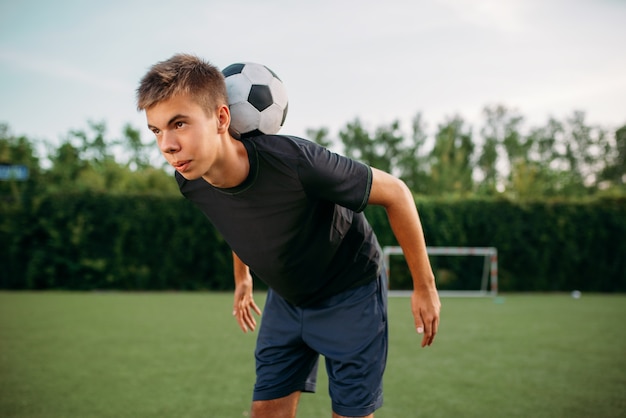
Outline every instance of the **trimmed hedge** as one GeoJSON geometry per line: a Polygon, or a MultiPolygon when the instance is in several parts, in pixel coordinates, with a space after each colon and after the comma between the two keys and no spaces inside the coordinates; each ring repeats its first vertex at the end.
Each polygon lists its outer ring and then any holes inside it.
{"type": "MultiPolygon", "coordinates": [[[[229,248],[205,217],[187,201],[179,197],[127,196],[88,193],[51,195],[17,206],[6,204],[0,205],[0,289],[150,290],[233,289],[232,264],[229,248]]],[[[601,199],[585,202],[558,201],[521,203],[504,200],[436,200],[419,198],[417,202],[428,246],[493,246],[498,249],[500,291],[572,291],[626,292],[626,198],[601,199]]],[[[464,257],[437,257],[432,259],[440,288],[478,288],[467,277],[480,277],[483,262],[464,257]]],[[[383,209],[378,207],[368,207],[366,213],[378,235],[381,245],[396,245],[383,209]]],[[[410,285],[409,275],[393,265],[392,287],[400,288],[410,285]]]]}
{"type": "MultiPolygon", "coordinates": [[[[496,247],[498,251],[499,289],[503,291],[571,291],[626,292],[626,197],[573,202],[569,201],[544,201],[520,203],[507,200],[445,200],[417,199],[417,204],[428,246],[496,247]]],[[[431,257],[440,288],[478,290],[482,269],[482,260],[471,260],[467,257],[431,257]],[[470,276],[476,279],[473,283],[467,280],[470,276]]],[[[382,245],[396,245],[381,208],[373,208],[371,216],[382,245]]],[[[401,274],[391,277],[400,282],[391,285],[402,288],[410,284],[410,278],[401,274]]]]}
{"type": "Polygon", "coordinates": [[[232,263],[227,245],[201,214],[184,199],[147,196],[121,196],[89,193],[83,194],[51,195],[23,210],[12,213],[9,227],[6,221],[10,218],[3,215],[2,232],[9,231],[2,240],[2,264],[7,267],[0,280],[0,287],[11,289],[71,289],[76,290],[109,289],[135,290],[192,289],[225,289],[231,286],[222,278],[232,272],[232,263]]]}

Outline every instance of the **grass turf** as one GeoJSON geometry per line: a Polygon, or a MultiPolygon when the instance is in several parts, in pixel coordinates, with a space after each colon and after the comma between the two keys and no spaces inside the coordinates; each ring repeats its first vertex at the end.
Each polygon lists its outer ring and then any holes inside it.
{"type": "MultiPolygon", "coordinates": [[[[231,315],[232,296],[227,293],[5,293],[0,293],[0,417],[247,417],[254,377],[253,352],[256,334],[242,334],[231,315]]],[[[414,333],[408,298],[389,299],[390,351],[385,382],[385,406],[376,413],[377,418],[406,417],[621,417],[626,416],[626,332],[622,324],[626,315],[626,298],[622,295],[584,295],[578,301],[566,295],[508,295],[496,298],[443,298],[442,324],[434,346],[421,350],[419,337],[414,333]]],[[[329,417],[330,408],[324,367],[320,368],[317,395],[303,395],[297,416],[305,418],[329,417]]],[[[263,303],[262,293],[256,300],[263,303]]]]}

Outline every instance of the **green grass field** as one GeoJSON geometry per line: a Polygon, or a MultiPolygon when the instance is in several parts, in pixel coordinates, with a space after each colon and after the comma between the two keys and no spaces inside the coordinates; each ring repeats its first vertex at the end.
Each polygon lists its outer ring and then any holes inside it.
{"type": "MultiPolygon", "coordinates": [[[[242,334],[231,315],[231,294],[214,293],[0,293],[0,417],[247,417],[254,377],[253,351],[256,334],[242,334]]],[[[626,417],[626,296],[583,295],[578,301],[566,295],[507,295],[496,298],[443,298],[441,330],[432,348],[420,349],[420,338],[414,333],[408,298],[391,298],[389,305],[390,329],[390,353],[385,381],[385,406],[376,413],[377,418],[420,417],[626,417]]],[[[325,371],[321,367],[317,395],[302,395],[298,418],[330,417],[325,371]]]]}

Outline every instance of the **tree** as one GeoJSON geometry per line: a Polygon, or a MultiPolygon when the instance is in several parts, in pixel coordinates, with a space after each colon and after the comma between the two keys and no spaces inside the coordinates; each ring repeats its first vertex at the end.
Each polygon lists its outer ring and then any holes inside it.
{"type": "Polygon", "coordinates": [[[605,165],[599,175],[600,181],[608,182],[608,185],[617,188],[623,188],[626,184],[626,124],[615,131],[614,138],[614,145],[612,146],[607,143],[604,148],[605,161],[605,165]]]}
{"type": "Polygon", "coordinates": [[[8,124],[4,123],[0,123],[0,163],[11,164],[22,164],[28,167],[30,171],[38,171],[39,165],[39,159],[36,154],[33,144],[24,136],[14,136],[10,131],[8,124]]]}
{"type": "Polygon", "coordinates": [[[69,132],[67,142],[74,143],[78,140],[78,145],[77,147],[80,151],[82,159],[90,162],[95,167],[103,165],[106,160],[114,159],[111,151],[111,147],[115,143],[105,138],[107,129],[105,121],[97,122],[89,121],[88,124],[91,132],[87,132],[83,130],[72,130],[69,132]]]}
{"type": "Polygon", "coordinates": [[[348,123],[344,129],[339,132],[339,136],[343,145],[345,155],[349,157],[360,161],[373,167],[389,172],[394,171],[401,147],[403,141],[403,137],[400,131],[400,125],[398,121],[394,121],[390,125],[377,128],[375,134],[371,135],[362,124],[360,120],[357,119],[352,122],[348,123]]]}
{"type": "Polygon", "coordinates": [[[20,204],[26,198],[35,194],[37,190],[41,176],[40,162],[36,152],[34,144],[25,136],[15,136],[11,132],[7,123],[0,123],[0,164],[15,165],[24,165],[28,170],[28,178],[26,181],[13,179],[9,180],[0,180],[0,201],[20,204]]]}
{"type": "Polygon", "coordinates": [[[307,129],[306,132],[308,138],[312,141],[324,147],[328,148],[333,145],[332,141],[328,137],[329,131],[327,127],[323,127],[318,129],[307,129]]]}
{"type": "Polygon", "coordinates": [[[339,134],[346,156],[356,159],[371,166],[393,174],[405,181],[410,189],[416,193],[426,193],[430,192],[429,159],[428,153],[424,149],[427,137],[422,116],[419,112],[412,120],[411,136],[407,139],[402,131],[400,121],[394,121],[390,124],[377,127],[373,134],[367,131],[359,119],[348,124],[339,134]]]}
{"type": "Polygon", "coordinates": [[[472,158],[474,150],[471,128],[465,128],[465,123],[460,116],[456,116],[439,126],[435,139],[434,147],[429,157],[431,172],[432,187],[431,192],[435,194],[444,194],[467,195],[473,191],[473,182],[472,175],[473,169],[472,158]]]}
{"type": "Polygon", "coordinates": [[[596,185],[595,171],[600,158],[600,144],[604,138],[604,132],[598,132],[592,127],[585,124],[585,113],[576,110],[572,116],[567,118],[561,135],[558,139],[556,145],[557,152],[555,156],[561,163],[562,173],[562,190],[569,195],[582,195],[587,194],[587,189],[594,189],[596,185]]]}
{"type": "Polygon", "coordinates": [[[72,191],[93,191],[105,193],[144,193],[178,195],[176,183],[169,174],[159,167],[153,167],[150,163],[150,147],[142,141],[139,131],[128,125],[124,127],[121,140],[114,140],[107,137],[105,122],[97,123],[89,122],[89,131],[81,130],[72,130],[56,150],[50,145],[49,157],[51,166],[47,173],[46,189],[51,192],[72,191]],[[126,157],[124,162],[118,162],[116,156],[126,157]]]}
{"type": "Polygon", "coordinates": [[[591,126],[586,123],[584,112],[576,111],[562,123],[551,118],[545,126],[531,132],[531,141],[532,145],[530,154],[542,175],[542,181],[549,182],[544,188],[548,195],[583,196],[592,194],[597,191],[606,160],[605,155],[610,147],[608,143],[605,130],[597,126],[591,126]]]}
{"type": "Polygon", "coordinates": [[[133,171],[145,169],[150,166],[150,158],[149,145],[142,142],[140,131],[134,128],[130,124],[126,124],[123,129],[123,137],[121,144],[127,147],[129,155],[128,157],[127,166],[133,171]]]}
{"type": "Polygon", "coordinates": [[[75,189],[77,185],[76,181],[84,170],[88,169],[88,163],[81,159],[81,154],[78,148],[68,141],[64,141],[58,148],[50,158],[52,165],[47,174],[48,182],[47,181],[48,190],[54,192],[71,190],[75,189]]]}
{"type": "Polygon", "coordinates": [[[425,194],[431,190],[431,181],[429,173],[430,167],[429,168],[428,154],[425,149],[425,145],[427,140],[426,128],[421,113],[417,113],[412,120],[412,125],[410,141],[401,152],[397,159],[397,166],[400,176],[414,193],[425,194]]]}
{"type": "Polygon", "coordinates": [[[476,163],[482,177],[479,190],[483,194],[493,194],[505,190],[508,182],[510,184],[514,168],[528,160],[528,152],[531,144],[524,139],[519,130],[524,118],[513,110],[509,109],[502,105],[486,106],[482,111],[486,119],[485,124],[480,131],[483,138],[483,147],[476,163]]]}

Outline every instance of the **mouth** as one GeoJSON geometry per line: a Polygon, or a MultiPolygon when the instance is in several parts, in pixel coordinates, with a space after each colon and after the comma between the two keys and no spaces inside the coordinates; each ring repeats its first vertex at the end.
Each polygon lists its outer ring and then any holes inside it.
{"type": "Polygon", "coordinates": [[[182,173],[188,170],[191,162],[191,160],[184,160],[180,161],[172,162],[171,164],[178,172],[182,173]]]}

